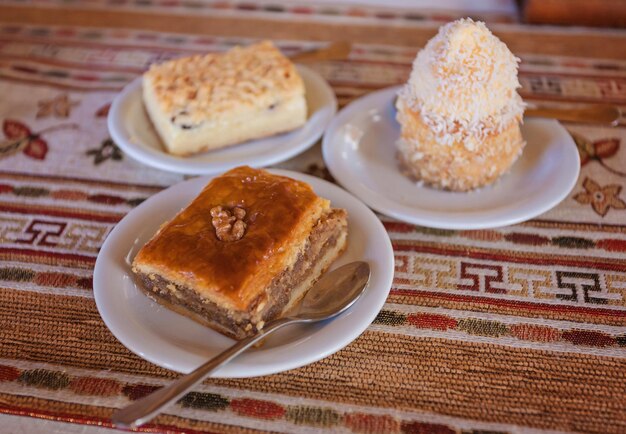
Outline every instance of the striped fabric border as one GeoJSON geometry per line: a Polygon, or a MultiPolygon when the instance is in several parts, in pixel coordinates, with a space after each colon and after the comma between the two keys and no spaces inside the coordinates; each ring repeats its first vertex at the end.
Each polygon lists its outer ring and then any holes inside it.
{"type": "MultiPolygon", "coordinates": [[[[488,432],[496,434],[517,431],[514,426],[497,423],[486,423],[432,414],[356,405],[338,404],[325,401],[299,398],[295,399],[287,395],[269,394],[217,386],[199,386],[179,400],[174,410],[166,411],[165,414],[187,417],[206,422],[217,422],[270,431],[289,432],[297,428],[326,429],[335,432],[377,432],[410,434],[417,433],[439,433],[452,434],[460,431],[473,433],[488,432]]],[[[99,406],[109,413],[111,409],[142,398],[168,382],[145,377],[116,374],[104,374],[94,371],[72,368],[59,370],[58,366],[42,363],[20,363],[18,368],[14,361],[4,359],[0,364],[0,391],[31,396],[39,399],[99,406]]],[[[168,417],[161,416],[152,423],[146,425],[139,431],[151,431],[155,429],[172,429],[176,432],[188,432],[159,422],[168,417]]],[[[0,410],[13,415],[19,408],[0,405],[0,410]]],[[[30,409],[33,415],[43,417],[46,411],[39,413],[30,409]]],[[[111,425],[104,417],[100,423],[105,426],[111,425]]],[[[540,432],[550,433],[556,431],[549,430],[540,432]]]]}

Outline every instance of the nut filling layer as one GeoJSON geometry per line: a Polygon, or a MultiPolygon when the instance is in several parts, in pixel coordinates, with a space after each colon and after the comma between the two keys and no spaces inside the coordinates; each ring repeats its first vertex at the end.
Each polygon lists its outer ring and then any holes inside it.
{"type": "Polygon", "coordinates": [[[276,276],[267,289],[250,307],[248,311],[235,313],[199,296],[193,289],[180,285],[175,285],[158,275],[152,274],[138,273],[140,288],[157,301],[172,309],[235,339],[240,339],[253,334],[269,321],[281,315],[292,299],[294,290],[309,280],[316,274],[315,265],[336,249],[338,241],[345,235],[346,225],[346,215],[344,210],[332,210],[319,221],[310,234],[304,249],[293,266],[276,276]]]}

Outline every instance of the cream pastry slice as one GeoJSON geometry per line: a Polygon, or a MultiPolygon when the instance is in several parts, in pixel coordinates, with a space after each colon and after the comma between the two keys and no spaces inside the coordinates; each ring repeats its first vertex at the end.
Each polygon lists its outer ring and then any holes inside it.
{"type": "Polygon", "coordinates": [[[303,125],[307,117],[307,108],[303,81],[294,64],[287,58],[268,40],[245,47],[236,47],[224,53],[214,53],[181,58],[154,65],[143,75],[143,100],[148,114],[169,154],[183,156],[224,147],[293,130],[303,125]]]}

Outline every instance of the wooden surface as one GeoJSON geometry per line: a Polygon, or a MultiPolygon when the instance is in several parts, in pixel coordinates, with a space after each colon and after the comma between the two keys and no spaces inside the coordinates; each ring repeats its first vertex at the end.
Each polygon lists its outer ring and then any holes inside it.
{"type": "Polygon", "coordinates": [[[524,2],[523,13],[524,21],[531,24],[547,24],[570,25],[608,27],[626,27],[626,1],[622,0],[528,0],[524,2]]]}
{"type": "MultiPolygon", "coordinates": [[[[340,22],[291,22],[284,20],[262,19],[251,17],[214,18],[207,16],[176,16],[153,12],[145,13],[134,11],[49,8],[32,8],[28,6],[0,5],[0,22],[23,22],[35,24],[132,28],[158,31],[192,33],[198,34],[277,39],[332,40],[347,40],[353,42],[421,47],[436,33],[440,23],[421,23],[414,25],[391,25],[387,26],[356,24],[347,26],[340,22]]],[[[500,24],[493,27],[494,32],[516,53],[530,53],[620,59],[626,58],[626,33],[598,30],[588,30],[583,33],[578,29],[534,27],[500,24]]]]}

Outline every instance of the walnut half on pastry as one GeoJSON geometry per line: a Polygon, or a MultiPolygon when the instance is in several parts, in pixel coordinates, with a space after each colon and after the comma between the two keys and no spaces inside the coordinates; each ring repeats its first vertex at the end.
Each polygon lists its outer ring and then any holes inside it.
{"type": "Polygon", "coordinates": [[[294,64],[287,58],[269,41],[243,47],[236,47],[224,53],[213,53],[181,58],[154,65],[143,75],[143,100],[149,116],[169,153],[182,156],[219,148],[296,129],[306,123],[307,111],[304,84],[294,64]]]}

